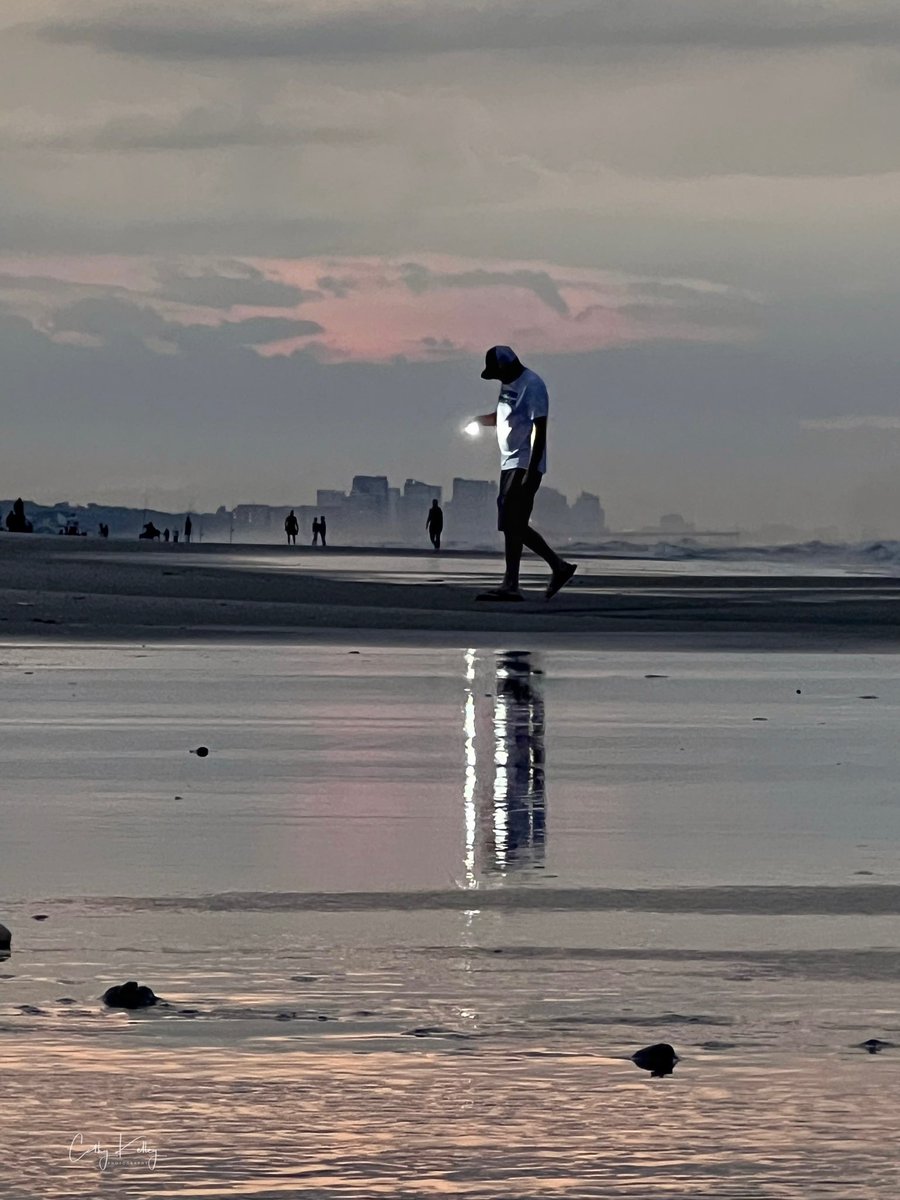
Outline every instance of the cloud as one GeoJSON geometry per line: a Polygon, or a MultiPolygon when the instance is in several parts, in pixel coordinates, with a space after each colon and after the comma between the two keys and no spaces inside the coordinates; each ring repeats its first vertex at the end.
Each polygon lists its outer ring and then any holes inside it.
{"type": "Polygon", "coordinates": [[[166,319],[149,304],[127,303],[117,300],[91,298],[77,301],[55,312],[47,332],[58,340],[67,335],[80,335],[106,343],[139,342],[154,352],[163,354],[206,347],[226,349],[258,347],[288,339],[304,339],[324,332],[323,327],[314,321],[267,317],[255,317],[238,321],[222,321],[215,323],[180,323],[166,319]]]}
{"type": "Polygon", "coordinates": [[[376,138],[372,131],[350,126],[313,125],[274,114],[234,112],[227,104],[215,107],[194,107],[182,113],[157,113],[142,111],[98,121],[63,122],[49,123],[36,117],[7,117],[0,127],[0,147],[91,154],[101,152],[119,153],[177,151],[188,152],[266,146],[310,146],[351,147],[369,144],[376,138]]]}
{"type": "Polygon", "coordinates": [[[448,338],[440,338],[432,336],[426,336],[421,339],[422,344],[428,353],[443,358],[455,357],[459,355],[461,351],[461,347],[448,338]]]}
{"type": "Polygon", "coordinates": [[[843,432],[863,430],[900,430],[900,415],[846,415],[826,418],[801,419],[800,426],[804,429],[834,432],[843,432]]]}
{"type": "Polygon", "coordinates": [[[220,309],[242,306],[284,308],[302,303],[319,295],[317,291],[308,291],[266,276],[263,272],[246,264],[235,261],[219,264],[192,272],[183,268],[162,268],[159,273],[160,296],[185,304],[220,309]]]}
{"type": "Polygon", "coordinates": [[[216,58],[358,59],[460,53],[536,52],[544,56],[558,49],[589,50],[605,56],[624,50],[696,49],[762,50],[843,46],[883,46],[900,44],[900,14],[893,0],[858,0],[854,3],[822,3],[816,0],[631,0],[624,3],[595,0],[554,0],[553,4],[524,0],[491,0],[490,5],[462,5],[456,0],[377,0],[373,3],[314,8],[298,1],[248,8],[235,0],[210,4],[197,0],[187,3],[160,3],[145,5],[102,4],[87,16],[54,18],[32,26],[42,39],[60,44],[85,44],[116,53],[177,60],[216,58]]]}
{"type": "Polygon", "coordinates": [[[524,288],[532,292],[550,309],[565,316],[570,312],[556,284],[547,272],[523,269],[512,272],[488,271],[480,268],[454,273],[434,274],[420,263],[408,263],[400,269],[405,272],[404,282],[416,295],[432,289],[449,288],[476,289],[488,287],[524,288]]]}
{"type": "Polygon", "coordinates": [[[482,354],[487,344],[505,343],[524,346],[529,353],[578,353],[648,341],[741,341],[753,336],[760,323],[761,299],[739,289],[706,281],[634,276],[540,262],[486,262],[435,254],[399,260],[361,256],[260,260],[192,258],[159,262],[143,257],[97,260],[53,259],[0,259],[0,306],[29,319],[34,327],[56,338],[102,339],[113,344],[133,343],[168,355],[203,343],[221,348],[255,346],[263,355],[289,355],[299,350],[315,353],[323,362],[433,361],[482,354]]]}

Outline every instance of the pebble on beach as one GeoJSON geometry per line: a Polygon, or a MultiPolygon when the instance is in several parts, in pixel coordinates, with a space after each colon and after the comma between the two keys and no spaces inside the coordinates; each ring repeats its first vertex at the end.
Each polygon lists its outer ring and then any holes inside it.
{"type": "Polygon", "coordinates": [[[0,951],[9,950],[11,946],[11,931],[4,925],[0,924],[0,951]]]}
{"type": "Polygon", "coordinates": [[[651,1073],[651,1077],[663,1077],[673,1073],[675,1066],[679,1059],[672,1046],[664,1043],[660,1043],[641,1049],[631,1056],[631,1061],[638,1067],[651,1073]]]}
{"type": "Polygon", "coordinates": [[[192,751],[196,756],[203,758],[209,755],[209,750],[207,746],[201,746],[192,751]]]}
{"type": "Polygon", "coordinates": [[[132,1009],[148,1007],[156,1004],[159,1000],[148,986],[140,985],[135,981],[129,981],[123,984],[110,987],[103,995],[103,1002],[109,1007],[132,1009]]]}
{"type": "Polygon", "coordinates": [[[874,1055],[885,1049],[893,1048],[894,1043],[876,1038],[871,1038],[860,1044],[859,1048],[865,1049],[870,1054],[874,1055]]]}

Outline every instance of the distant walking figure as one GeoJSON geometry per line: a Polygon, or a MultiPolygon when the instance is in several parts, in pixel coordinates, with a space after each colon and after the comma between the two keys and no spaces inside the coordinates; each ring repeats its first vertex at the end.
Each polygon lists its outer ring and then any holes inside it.
{"type": "Polygon", "coordinates": [[[172,540],[174,544],[179,544],[179,531],[176,527],[172,532],[172,540]]]}
{"type": "Polygon", "coordinates": [[[549,600],[573,578],[577,567],[554,552],[539,533],[529,525],[535,497],[546,469],[547,426],[549,401],[545,382],[535,373],[524,366],[509,346],[496,346],[487,351],[482,378],[501,382],[496,411],[476,418],[478,425],[496,427],[501,457],[501,471],[498,501],[498,527],[505,539],[506,570],[500,588],[479,595],[476,599],[484,601],[522,601],[519,577],[522,549],[526,546],[545,560],[551,569],[551,578],[544,597],[549,600]]]}
{"type": "Polygon", "coordinates": [[[440,550],[441,538],[443,526],[443,513],[440,507],[437,499],[434,499],[426,519],[426,529],[429,533],[432,544],[435,550],[440,550]]]}
{"type": "Polygon", "coordinates": [[[22,498],[21,497],[14,501],[13,508],[6,518],[5,524],[8,532],[24,532],[28,533],[33,532],[33,524],[27,519],[22,498]]]}
{"type": "Polygon", "coordinates": [[[313,535],[312,544],[313,546],[317,545],[320,531],[319,519],[314,518],[312,524],[312,531],[313,535]]]}
{"type": "Polygon", "coordinates": [[[189,513],[187,515],[184,524],[184,542],[190,544],[192,535],[192,521],[189,513]]]}
{"type": "Polygon", "coordinates": [[[319,519],[319,532],[321,539],[321,543],[324,548],[326,545],[326,520],[323,514],[319,519]]]}
{"type": "Polygon", "coordinates": [[[163,536],[165,542],[168,543],[170,539],[170,531],[168,527],[164,529],[163,536]]]}
{"type": "Polygon", "coordinates": [[[294,510],[291,510],[284,522],[284,528],[286,533],[288,545],[296,545],[296,538],[299,531],[299,523],[295,515],[294,510]]]}

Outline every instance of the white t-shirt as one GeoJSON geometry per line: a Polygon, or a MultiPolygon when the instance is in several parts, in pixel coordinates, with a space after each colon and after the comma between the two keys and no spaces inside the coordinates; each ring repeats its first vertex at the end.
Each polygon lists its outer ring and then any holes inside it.
{"type": "MultiPolygon", "coordinates": [[[[501,457],[501,470],[528,468],[530,462],[534,419],[547,417],[549,400],[545,382],[534,372],[526,367],[514,383],[501,385],[497,411],[497,434],[501,457]]],[[[546,448],[537,469],[542,474],[546,472],[546,448]]]]}

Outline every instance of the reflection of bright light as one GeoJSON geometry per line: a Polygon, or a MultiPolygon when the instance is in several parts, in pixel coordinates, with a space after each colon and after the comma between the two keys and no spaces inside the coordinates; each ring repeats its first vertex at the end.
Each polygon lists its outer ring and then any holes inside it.
{"type": "MultiPolygon", "coordinates": [[[[464,714],[465,756],[466,760],[464,794],[465,854],[464,863],[466,887],[471,888],[477,887],[475,867],[476,819],[475,795],[477,782],[477,757],[475,744],[476,730],[474,694],[471,687],[467,687],[464,714]]],[[[475,677],[476,652],[470,649],[465,654],[467,681],[472,682],[475,677]]]]}
{"type": "Polygon", "coordinates": [[[474,680],[475,674],[476,651],[473,649],[468,649],[465,654],[466,670],[466,680],[470,682],[474,680]]]}
{"type": "Polygon", "coordinates": [[[495,750],[494,754],[495,772],[493,800],[493,820],[495,865],[501,869],[506,865],[508,837],[507,826],[507,799],[509,787],[508,745],[509,729],[509,712],[506,698],[498,695],[495,701],[494,728],[495,750]]]}
{"type": "Polygon", "coordinates": [[[478,422],[473,421],[465,426],[464,433],[473,438],[479,436],[481,427],[478,422]]]}

